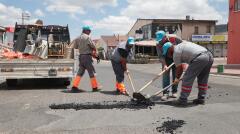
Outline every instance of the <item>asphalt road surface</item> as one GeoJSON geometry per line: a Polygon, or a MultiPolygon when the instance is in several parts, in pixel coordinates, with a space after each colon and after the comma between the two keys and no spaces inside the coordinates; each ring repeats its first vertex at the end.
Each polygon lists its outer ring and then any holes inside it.
{"type": "MultiPolygon", "coordinates": [[[[89,105],[94,104],[126,102],[130,101],[129,97],[115,94],[115,78],[111,66],[107,61],[100,64],[96,65],[97,77],[102,86],[102,92],[94,93],[91,92],[90,83],[87,72],[81,82],[80,88],[88,92],[74,94],[61,92],[67,88],[62,86],[60,81],[34,80],[27,80],[21,81],[17,87],[7,89],[4,79],[1,81],[0,90],[0,133],[7,134],[15,133],[19,134],[24,133],[35,134],[33,133],[73,134],[85,133],[90,134],[146,134],[171,133],[194,134],[240,134],[240,77],[221,76],[211,75],[209,84],[210,86],[208,99],[206,105],[190,105],[184,109],[159,100],[159,97],[154,97],[155,105],[147,108],[140,108],[136,109],[126,108],[102,109],[81,109],[77,110],[71,109],[52,109],[48,107],[53,104],[67,104],[71,103],[78,104],[85,104],[89,105]]],[[[129,69],[131,74],[137,90],[160,72],[160,64],[150,64],[148,65],[129,65],[129,69]]],[[[160,89],[161,89],[161,80],[157,80],[142,93],[147,94],[151,94],[160,89]]],[[[197,95],[196,81],[189,100],[195,99],[197,95]]],[[[125,81],[128,91],[132,93],[131,87],[127,78],[125,81]]],[[[172,101],[173,99],[168,100],[172,101]]]]}

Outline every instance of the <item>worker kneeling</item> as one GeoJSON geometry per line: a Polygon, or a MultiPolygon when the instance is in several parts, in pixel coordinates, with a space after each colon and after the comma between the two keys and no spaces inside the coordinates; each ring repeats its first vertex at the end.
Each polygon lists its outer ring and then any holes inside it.
{"type": "Polygon", "coordinates": [[[192,88],[193,83],[196,77],[197,77],[198,87],[199,91],[198,94],[198,98],[193,101],[193,103],[198,104],[205,104],[205,100],[208,88],[208,81],[210,70],[212,66],[213,62],[213,57],[212,53],[205,48],[196,44],[190,42],[184,41],[176,46],[171,44],[170,42],[165,43],[162,48],[163,54],[163,56],[167,57],[172,58],[176,66],[176,78],[174,81],[175,84],[179,83],[179,80],[183,72],[183,64],[181,63],[185,63],[189,64],[189,66],[185,73],[183,77],[181,93],[179,98],[176,103],[180,105],[185,105],[187,104],[188,96],[190,95],[192,88]]]}
{"type": "Polygon", "coordinates": [[[128,73],[127,67],[126,62],[127,64],[127,59],[131,52],[131,49],[135,43],[134,40],[135,39],[131,37],[130,36],[126,42],[122,42],[117,46],[113,52],[113,54],[111,60],[112,65],[114,72],[116,76],[116,88],[117,92],[123,94],[127,94],[125,86],[123,82],[124,82],[124,72],[128,73]]]}

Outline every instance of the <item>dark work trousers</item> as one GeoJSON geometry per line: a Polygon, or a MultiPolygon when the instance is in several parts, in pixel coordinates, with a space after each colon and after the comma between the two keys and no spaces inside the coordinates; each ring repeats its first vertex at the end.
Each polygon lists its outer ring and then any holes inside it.
{"type": "Polygon", "coordinates": [[[192,60],[187,69],[183,77],[182,84],[182,89],[180,98],[183,99],[187,100],[187,99],[190,94],[192,90],[192,86],[195,79],[197,77],[198,86],[199,90],[198,97],[200,99],[205,99],[207,93],[208,87],[208,80],[210,71],[214,60],[213,57],[212,53],[208,51],[209,52],[204,52],[200,54],[195,58],[192,60]]]}
{"type": "MultiPolygon", "coordinates": [[[[171,84],[173,80],[174,81],[176,77],[176,67],[175,65],[171,67],[171,69],[163,74],[162,80],[163,88],[164,88],[170,85],[170,82],[171,84]],[[172,81],[170,81],[171,79],[170,74],[172,70],[172,81]]],[[[173,59],[169,58],[165,58],[165,61],[168,67],[170,65],[173,63],[173,59]]],[[[176,93],[177,91],[178,85],[173,85],[172,88],[172,93],[176,93]]],[[[167,90],[162,93],[164,94],[168,94],[169,92],[169,90],[167,90]]]]}
{"type": "Polygon", "coordinates": [[[95,76],[95,72],[96,74],[95,69],[93,65],[93,63],[92,56],[89,54],[81,54],[79,57],[79,69],[77,75],[81,77],[84,75],[85,71],[86,70],[87,70],[90,78],[96,77],[95,76]]]}
{"type": "Polygon", "coordinates": [[[122,83],[124,80],[124,70],[122,64],[119,62],[118,62],[111,60],[112,65],[114,72],[116,76],[116,80],[118,83],[122,83]]]}

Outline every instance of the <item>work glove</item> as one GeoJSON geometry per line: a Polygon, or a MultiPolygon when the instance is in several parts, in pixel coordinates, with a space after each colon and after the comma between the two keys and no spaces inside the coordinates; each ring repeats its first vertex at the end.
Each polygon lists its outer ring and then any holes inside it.
{"type": "Polygon", "coordinates": [[[175,79],[173,82],[174,85],[177,85],[180,81],[180,79],[176,78],[175,79]]]}
{"type": "Polygon", "coordinates": [[[100,63],[100,57],[98,56],[96,56],[97,64],[100,63]]]}
{"type": "Polygon", "coordinates": [[[129,70],[127,68],[125,72],[127,74],[129,74],[129,70]]]}

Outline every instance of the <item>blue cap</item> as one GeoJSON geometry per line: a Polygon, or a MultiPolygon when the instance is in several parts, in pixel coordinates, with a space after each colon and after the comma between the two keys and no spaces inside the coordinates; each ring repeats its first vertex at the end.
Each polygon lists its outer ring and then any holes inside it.
{"type": "Polygon", "coordinates": [[[166,33],[162,30],[161,30],[157,32],[156,33],[156,41],[158,42],[162,40],[165,35],[166,37],[166,33]]]}
{"type": "Polygon", "coordinates": [[[82,30],[87,30],[91,31],[91,27],[87,25],[86,25],[82,27],[82,30]]]}
{"type": "Polygon", "coordinates": [[[128,44],[130,45],[134,45],[135,43],[134,38],[133,37],[129,37],[127,41],[128,44]]]}
{"type": "Polygon", "coordinates": [[[166,56],[167,53],[169,48],[172,46],[172,43],[168,42],[164,44],[162,48],[162,53],[163,51],[162,55],[165,56],[166,56]]]}

